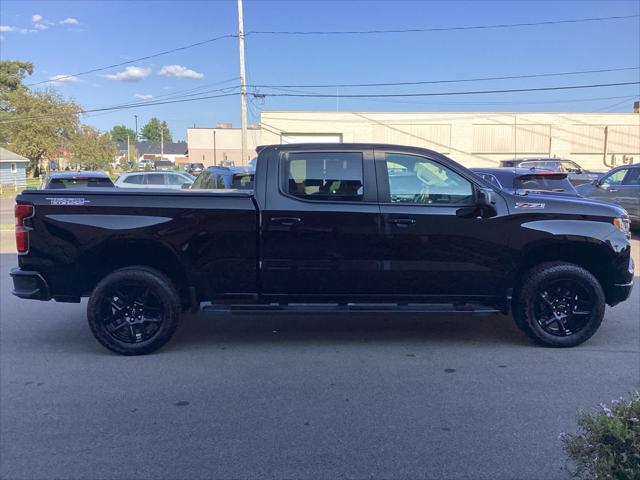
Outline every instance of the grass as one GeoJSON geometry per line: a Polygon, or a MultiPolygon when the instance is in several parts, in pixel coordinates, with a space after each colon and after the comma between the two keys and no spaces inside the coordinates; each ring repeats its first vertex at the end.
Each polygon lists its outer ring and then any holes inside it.
{"type": "Polygon", "coordinates": [[[29,189],[35,189],[39,188],[40,182],[40,178],[28,178],[26,181],[26,187],[20,187],[16,190],[12,187],[3,188],[0,194],[1,199],[13,198],[23,190],[26,188],[29,189]]]}

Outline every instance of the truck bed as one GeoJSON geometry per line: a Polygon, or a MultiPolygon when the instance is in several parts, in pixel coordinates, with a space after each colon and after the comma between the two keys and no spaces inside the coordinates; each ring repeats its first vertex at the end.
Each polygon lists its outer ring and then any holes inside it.
{"type": "Polygon", "coordinates": [[[257,282],[257,235],[258,213],[252,190],[166,190],[93,188],[87,189],[44,190],[25,191],[16,198],[17,202],[34,204],[34,216],[26,221],[31,230],[28,254],[19,256],[20,269],[37,271],[45,278],[54,299],[65,301],[75,301],[88,294],[106,269],[121,265],[152,262],[172,265],[186,273],[184,288],[199,287],[189,295],[197,300],[206,300],[217,291],[255,293],[257,282]]]}

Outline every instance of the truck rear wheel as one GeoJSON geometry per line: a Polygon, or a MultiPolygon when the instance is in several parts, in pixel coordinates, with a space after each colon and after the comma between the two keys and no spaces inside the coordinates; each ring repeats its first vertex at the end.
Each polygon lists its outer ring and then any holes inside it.
{"type": "Polygon", "coordinates": [[[89,325],[96,339],[109,350],[122,355],[140,355],[150,353],[158,349],[168,342],[175,332],[180,318],[181,306],[180,298],[172,281],[162,273],[152,268],[141,266],[131,266],[114,271],[101,280],[95,288],[88,302],[87,313],[89,325]]]}
{"type": "Polygon", "coordinates": [[[527,273],[521,286],[516,293],[513,304],[513,315],[517,325],[532,339],[542,345],[552,347],[571,347],[581,344],[595,334],[603,319],[605,310],[605,299],[603,291],[597,279],[587,270],[574,264],[559,262],[551,262],[534,267],[527,273]]]}

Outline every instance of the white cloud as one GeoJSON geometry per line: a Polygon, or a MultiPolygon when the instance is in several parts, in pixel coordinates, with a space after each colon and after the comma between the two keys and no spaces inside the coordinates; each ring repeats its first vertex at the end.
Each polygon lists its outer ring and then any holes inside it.
{"type": "Polygon", "coordinates": [[[13,32],[18,30],[18,28],[13,26],[7,25],[0,25],[0,32],[13,32]]]}
{"type": "Polygon", "coordinates": [[[49,28],[47,25],[40,23],[36,23],[34,26],[35,29],[38,30],[45,30],[49,28]]]}
{"type": "Polygon", "coordinates": [[[149,100],[153,98],[153,95],[149,94],[139,94],[137,92],[134,96],[135,98],[143,100],[149,100]]]}
{"type": "Polygon", "coordinates": [[[31,18],[34,23],[42,22],[44,19],[42,15],[38,14],[33,14],[31,18]]]}
{"type": "Polygon", "coordinates": [[[139,81],[147,77],[151,74],[151,69],[143,67],[129,66],[122,71],[115,74],[106,75],[107,78],[114,80],[130,82],[139,81]]]}
{"type": "Polygon", "coordinates": [[[49,77],[49,81],[57,85],[64,83],[75,83],[79,81],[79,79],[75,76],[64,74],[60,74],[49,77]]]}
{"type": "Polygon", "coordinates": [[[58,23],[65,25],[78,25],[79,23],[79,22],[76,18],[70,17],[68,17],[58,23]]]}
{"type": "Polygon", "coordinates": [[[200,79],[204,77],[204,74],[180,65],[164,65],[157,74],[166,77],[187,78],[194,79],[200,79]]]}

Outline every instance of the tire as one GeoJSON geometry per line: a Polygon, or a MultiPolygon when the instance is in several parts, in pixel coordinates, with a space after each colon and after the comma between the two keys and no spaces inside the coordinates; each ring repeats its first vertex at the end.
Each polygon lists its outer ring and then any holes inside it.
{"type": "Polygon", "coordinates": [[[605,297],[601,286],[597,279],[587,270],[574,264],[562,262],[550,262],[534,267],[526,273],[513,301],[513,317],[518,327],[528,336],[539,344],[549,347],[571,347],[581,344],[593,336],[598,329],[603,319],[605,310],[605,297]]]}
{"type": "Polygon", "coordinates": [[[169,341],[175,332],[180,318],[181,308],[180,298],[173,283],[166,275],[152,268],[141,266],[131,266],[114,271],[101,280],[94,289],[90,297],[87,308],[88,323],[95,338],[106,348],[121,355],[142,355],[156,351],[169,341]]]}

